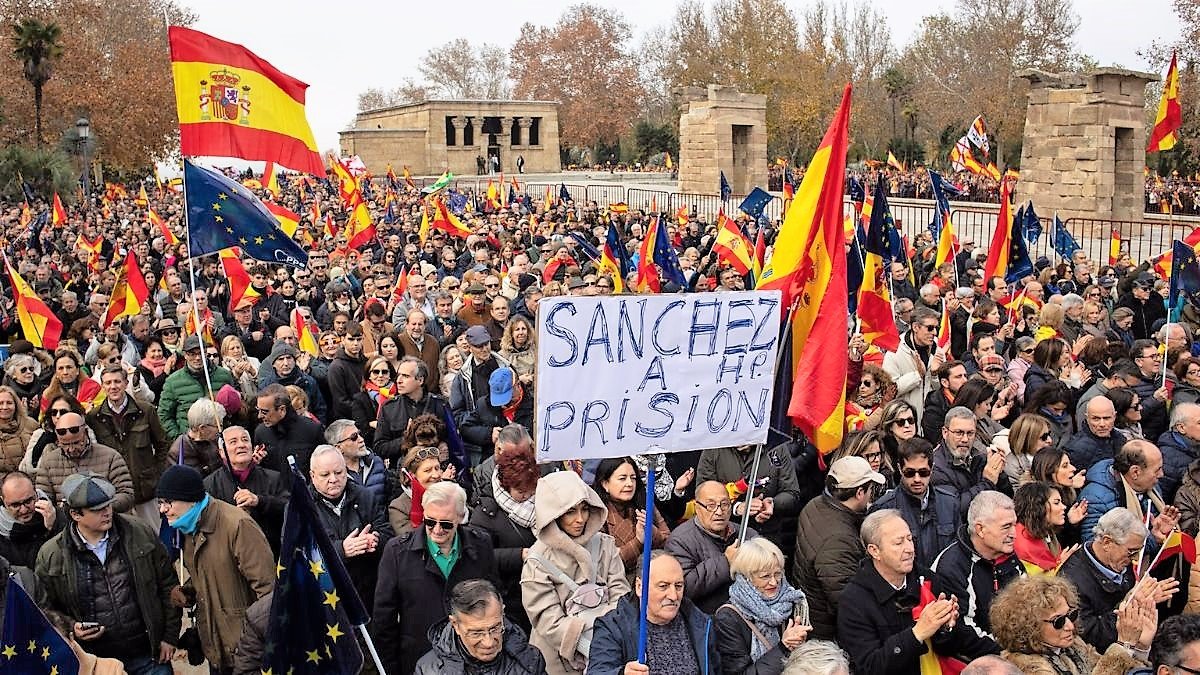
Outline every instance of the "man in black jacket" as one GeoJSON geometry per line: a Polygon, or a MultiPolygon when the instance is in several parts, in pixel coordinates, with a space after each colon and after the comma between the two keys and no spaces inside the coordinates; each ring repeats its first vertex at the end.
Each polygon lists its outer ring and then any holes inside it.
{"type": "Polygon", "coordinates": [[[1141,426],[1146,439],[1158,439],[1168,428],[1167,391],[1164,384],[1163,355],[1159,352],[1158,343],[1148,339],[1136,339],[1130,351],[1130,356],[1140,371],[1140,381],[1132,387],[1138,396],[1142,411],[1141,426]]]}
{"type": "Polygon", "coordinates": [[[936,390],[929,392],[925,400],[921,420],[923,435],[930,443],[937,443],[941,438],[947,411],[953,406],[953,401],[959,390],[968,379],[966,365],[961,361],[953,360],[945,363],[935,373],[939,386],[936,390]]]}
{"type": "Polygon", "coordinates": [[[36,490],[32,477],[20,471],[11,471],[0,480],[0,497],[3,501],[3,508],[0,512],[0,556],[14,565],[33,569],[40,547],[63,528],[64,519],[46,494],[36,490]]]}
{"type": "MultiPolygon", "coordinates": [[[[1067,559],[1058,573],[1073,583],[1079,594],[1079,619],[1074,622],[1078,636],[1097,649],[1105,649],[1117,640],[1116,610],[1134,588],[1136,579],[1131,566],[1142,550],[1147,537],[1147,528],[1129,509],[1119,507],[1106,512],[1099,520],[1093,530],[1093,538],[1067,559]]],[[[1168,600],[1178,589],[1178,581],[1172,578],[1162,582],[1147,574],[1138,584],[1140,593],[1144,593],[1156,603],[1168,600]]]]}
{"type": "Polygon", "coordinates": [[[1155,323],[1166,318],[1166,309],[1162,297],[1154,293],[1155,276],[1146,270],[1138,274],[1131,290],[1118,299],[1115,307],[1128,307],[1133,313],[1134,319],[1131,331],[1135,339],[1147,339],[1153,337],[1155,323]]]}
{"type": "Polygon", "coordinates": [[[1003,452],[989,447],[986,453],[976,454],[972,449],[976,433],[976,421],[974,413],[962,406],[956,406],[947,412],[942,432],[942,443],[935,448],[933,455],[933,485],[944,485],[950,487],[959,497],[960,512],[965,515],[972,500],[980,493],[986,490],[997,490],[1011,495],[1011,485],[1004,471],[1005,458],[1003,452]]]}
{"type": "Polygon", "coordinates": [[[928,651],[927,640],[940,655],[970,658],[1000,651],[996,648],[973,648],[968,629],[959,620],[958,600],[953,596],[943,593],[921,611],[919,619],[913,620],[913,610],[919,603],[922,583],[929,583],[923,568],[916,566],[913,540],[904,519],[898,511],[887,509],[870,514],[863,522],[862,535],[868,556],[842,592],[838,616],[837,641],[849,652],[856,675],[885,675],[920,672],[920,657],[928,651]]]}
{"type": "MultiPolygon", "coordinates": [[[[428,368],[420,358],[406,357],[401,360],[396,373],[396,395],[386,402],[380,411],[375,435],[374,452],[381,457],[393,461],[399,461],[404,455],[403,436],[410,421],[423,414],[432,414],[443,420],[450,420],[448,403],[438,394],[426,393],[424,384],[429,375],[428,368]]],[[[461,476],[466,467],[465,458],[451,457],[461,476]]]]}
{"type": "Polygon", "coordinates": [[[349,419],[353,416],[351,403],[354,396],[362,390],[364,375],[364,337],[361,325],[357,322],[349,322],[343,340],[328,370],[327,381],[331,396],[329,420],[349,419]]]}
{"type": "Polygon", "coordinates": [[[1113,459],[1126,439],[1122,433],[1114,429],[1116,417],[1115,407],[1110,399],[1101,395],[1092,398],[1086,405],[1079,431],[1065,443],[1064,449],[1075,467],[1091,467],[1102,459],[1113,459]]]}
{"type": "Polygon", "coordinates": [[[306,472],[309,466],[309,457],[314,449],[324,442],[322,427],[316,422],[300,416],[292,409],[287,391],[282,384],[272,383],[259,391],[256,405],[257,415],[261,423],[254,432],[255,445],[265,445],[266,455],[259,464],[282,473],[289,471],[287,457],[294,457],[299,470],[306,472]]]}
{"type": "Polygon", "coordinates": [[[532,427],[534,402],[532,393],[514,377],[513,369],[506,367],[499,367],[489,377],[489,390],[477,399],[473,410],[463,421],[461,431],[464,441],[472,446],[468,448],[472,455],[471,466],[478,466],[481,461],[493,455],[499,431],[509,423],[518,423],[528,429],[532,427]]]}
{"type": "Polygon", "coordinates": [[[423,495],[424,523],[416,531],[391,539],[385,547],[379,567],[372,624],[383,663],[388,672],[413,673],[418,659],[432,647],[427,632],[450,613],[449,590],[462,581],[473,579],[497,580],[496,563],[489,535],[463,523],[467,515],[465,491],[459,485],[446,481],[431,485],[423,495]]]}
{"type": "Polygon", "coordinates": [[[1011,581],[1024,575],[1024,570],[1014,551],[1016,516],[1012,498],[998,492],[988,490],[979,493],[971,503],[967,516],[967,524],[959,533],[957,540],[934,560],[932,592],[956,596],[958,602],[961,619],[970,631],[970,644],[964,648],[971,652],[984,653],[998,649],[990,631],[990,606],[996,594],[1011,581]]]}
{"type": "MultiPolygon", "coordinates": [[[[229,426],[222,431],[224,442],[224,453],[221,458],[222,465],[204,478],[205,491],[214,498],[239,507],[247,512],[264,533],[274,553],[278,555],[281,542],[281,532],[284,512],[288,499],[291,483],[278,472],[253,463],[253,448],[249,432],[241,426],[229,426]]],[[[282,475],[290,476],[290,472],[282,475]]]]}
{"type": "Polygon", "coordinates": [[[895,509],[905,521],[914,541],[916,565],[922,569],[929,569],[937,555],[953,542],[962,523],[957,494],[946,485],[931,486],[932,466],[932,454],[928,444],[918,438],[900,444],[898,466],[899,484],[871,506],[873,511],[895,509]]]}

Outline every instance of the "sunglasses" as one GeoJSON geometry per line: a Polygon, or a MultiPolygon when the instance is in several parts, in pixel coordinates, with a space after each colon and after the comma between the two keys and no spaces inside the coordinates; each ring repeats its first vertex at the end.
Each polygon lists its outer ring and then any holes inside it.
{"type": "Polygon", "coordinates": [[[439,520],[426,517],[422,519],[424,527],[432,531],[439,527],[444,531],[452,531],[456,528],[457,524],[451,521],[439,520]]]}
{"type": "Polygon", "coordinates": [[[33,371],[32,367],[25,366],[24,367],[20,367],[16,369],[20,373],[29,373],[33,371]]]}
{"type": "Polygon", "coordinates": [[[1068,620],[1073,624],[1077,622],[1080,612],[1079,608],[1073,608],[1065,614],[1041,621],[1049,624],[1056,630],[1063,630],[1068,620]]]}
{"type": "Polygon", "coordinates": [[[374,369],[369,371],[369,374],[374,375],[378,374],[379,375],[390,375],[390,371],[387,369],[374,369]]]}
{"type": "Polygon", "coordinates": [[[906,468],[901,471],[901,475],[905,478],[909,478],[910,479],[919,476],[923,478],[927,478],[932,475],[932,470],[928,468],[915,469],[911,468],[906,468]]]}
{"type": "Polygon", "coordinates": [[[72,411],[69,409],[55,409],[51,408],[48,413],[51,417],[55,417],[72,411]]]}
{"type": "Polygon", "coordinates": [[[1051,433],[1047,432],[1040,436],[1040,440],[1045,441],[1051,441],[1053,437],[1051,433]]]}
{"type": "Polygon", "coordinates": [[[905,418],[899,418],[895,419],[892,423],[899,426],[910,426],[915,424],[915,418],[911,417],[907,417],[905,418]]]}
{"type": "Polygon", "coordinates": [[[68,427],[56,428],[56,433],[59,437],[63,437],[69,434],[74,434],[78,433],[84,427],[77,425],[68,427]]]}
{"type": "Polygon", "coordinates": [[[352,441],[356,441],[361,438],[361,434],[356,431],[344,438],[338,442],[341,443],[352,441]]]}

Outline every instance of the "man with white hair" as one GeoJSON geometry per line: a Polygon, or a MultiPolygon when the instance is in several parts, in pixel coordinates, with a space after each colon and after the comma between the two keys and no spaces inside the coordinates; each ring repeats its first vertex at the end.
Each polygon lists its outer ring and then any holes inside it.
{"type": "Polygon", "coordinates": [[[967,513],[967,524],[960,532],[956,542],[944,550],[934,561],[932,590],[936,594],[944,593],[957,597],[961,619],[971,634],[964,652],[977,654],[996,653],[999,649],[990,632],[990,606],[996,594],[1010,582],[1024,575],[1024,570],[1014,551],[1016,516],[1013,500],[1005,494],[986,489],[973,498],[967,513]]]}
{"type": "Polygon", "coordinates": [[[1069,344],[1073,344],[1083,333],[1084,298],[1076,293],[1063,294],[1061,305],[1064,311],[1064,319],[1059,331],[1069,344]]]}
{"type": "Polygon", "coordinates": [[[849,662],[845,652],[835,643],[823,640],[812,640],[806,642],[793,651],[787,660],[785,667],[780,675],[850,675],[849,662]]]}
{"type": "Polygon", "coordinates": [[[1012,492],[1008,478],[1004,471],[1005,461],[1004,453],[991,445],[984,452],[978,453],[973,450],[976,436],[976,418],[972,411],[962,406],[956,406],[947,411],[941,434],[941,443],[934,449],[932,484],[948,486],[958,494],[961,512],[965,513],[975,496],[985,490],[998,490],[1007,494],[1012,492]]]}
{"type": "Polygon", "coordinates": [[[454,482],[442,481],[429,486],[422,497],[423,527],[402,536],[392,538],[385,546],[378,571],[373,619],[376,640],[385,669],[389,672],[413,673],[418,659],[431,648],[427,633],[432,626],[443,620],[450,613],[449,592],[458,583],[465,580],[482,578],[496,583],[498,579],[495,557],[490,535],[464,523],[467,515],[466,492],[454,482]]]}
{"type": "Polygon", "coordinates": [[[1163,462],[1163,475],[1158,484],[1165,501],[1172,504],[1182,479],[1191,463],[1200,457],[1200,405],[1193,403],[1176,403],[1171,411],[1169,429],[1159,436],[1157,444],[1162,454],[1163,462]]]}
{"type": "Polygon", "coordinates": [[[1162,582],[1147,574],[1135,587],[1136,577],[1133,571],[1133,563],[1141,555],[1148,536],[1147,527],[1127,508],[1117,507],[1100,517],[1093,530],[1093,538],[1063,564],[1058,574],[1074,583],[1079,595],[1079,618],[1074,622],[1077,633],[1084,641],[1100,650],[1117,641],[1116,611],[1132,591],[1154,599],[1155,603],[1167,601],[1178,589],[1178,581],[1174,577],[1162,582]]]}

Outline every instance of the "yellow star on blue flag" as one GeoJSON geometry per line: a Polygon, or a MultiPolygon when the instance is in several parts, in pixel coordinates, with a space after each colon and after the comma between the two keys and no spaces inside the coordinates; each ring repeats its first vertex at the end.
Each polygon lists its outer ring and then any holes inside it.
{"type": "Polygon", "coordinates": [[[0,580],[8,584],[5,601],[3,629],[0,637],[0,673],[20,673],[24,675],[78,675],[80,667],[78,659],[62,636],[56,631],[19,582],[15,576],[11,576],[6,580],[0,580]],[[25,650],[17,650],[18,645],[26,646],[25,650]]]}

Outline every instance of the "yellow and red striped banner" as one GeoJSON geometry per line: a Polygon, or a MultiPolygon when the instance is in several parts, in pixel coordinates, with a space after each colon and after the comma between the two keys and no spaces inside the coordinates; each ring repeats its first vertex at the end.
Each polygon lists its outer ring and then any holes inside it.
{"type": "Polygon", "coordinates": [[[214,156],[271,161],[292,169],[322,176],[325,169],[305,113],[306,84],[282,72],[246,48],[188,28],[171,25],[168,35],[181,137],[181,153],[186,156],[214,156]]]}

